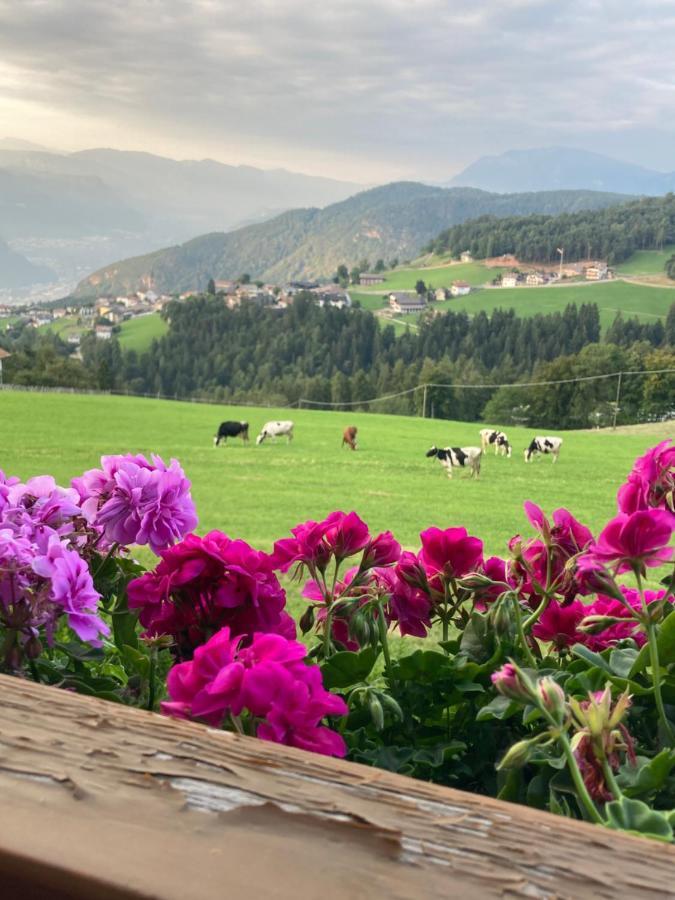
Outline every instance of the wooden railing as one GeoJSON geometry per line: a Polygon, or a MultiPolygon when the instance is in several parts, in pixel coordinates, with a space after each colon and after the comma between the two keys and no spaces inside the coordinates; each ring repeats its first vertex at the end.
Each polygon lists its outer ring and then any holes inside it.
{"type": "Polygon", "coordinates": [[[675,847],[373,769],[227,733],[12,678],[0,677],[0,895],[7,900],[162,898],[170,900],[234,900],[364,898],[578,898],[641,900],[675,897],[675,847]]]}

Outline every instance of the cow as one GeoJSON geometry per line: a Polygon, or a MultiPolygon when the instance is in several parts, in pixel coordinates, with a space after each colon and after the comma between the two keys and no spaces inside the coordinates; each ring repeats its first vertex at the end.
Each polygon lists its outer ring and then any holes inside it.
{"type": "Polygon", "coordinates": [[[452,479],[452,467],[469,467],[471,471],[471,477],[478,478],[480,474],[482,452],[482,448],[476,447],[467,447],[463,448],[455,447],[438,448],[434,445],[426,452],[427,458],[436,457],[439,461],[446,469],[448,477],[452,479]]]}
{"type": "Polygon", "coordinates": [[[342,443],[342,449],[346,445],[350,447],[354,452],[357,448],[356,438],[358,430],[356,426],[348,426],[343,430],[342,443]]]}
{"type": "Polygon", "coordinates": [[[262,444],[265,439],[269,437],[273,440],[280,436],[287,436],[287,444],[292,440],[294,423],[289,420],[284,421],[270,421],[265,423],[256,439],[256,445],[262,444]]]}
{"type": "Polygon", "coordinates": [[[536,436],[531,442],[524,452],[525,456],[525,463],[529,462],[534,455],[538,453],[543,454],[552,454],[553,464],[557,461],[563,441],[562,438],[551,436],[536,436]]]}
{"type": "Polygon", "coordinates": [[[240,436],[244,442],[248,442],[249,438],[248,431],[249,426],[248,422],[242,421],[225,421],[220,424],[217,434],[214,437],[214,447],[218,447],[222,439],[225,444],[228,437],[235,437],[240,436]]]}
{"type": "Polygon", "coordinates": [[[495,449],[495,455],[499,454],[510,458],[512,453],[512,448],[505,433],[504,432],[491,429],[482,429],[480,432],[481,444],[481,448],[484,452],[490,445],[494,445],[495,449]]]}

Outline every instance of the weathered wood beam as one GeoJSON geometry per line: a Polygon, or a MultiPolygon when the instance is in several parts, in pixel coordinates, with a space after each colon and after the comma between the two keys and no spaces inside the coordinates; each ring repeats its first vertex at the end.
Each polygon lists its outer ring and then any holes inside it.
{"type": "Polygon", "coordinates": [[[195,900],[218,898],[416,898],[605,898],[635,900],[675,897],[675,848],[490,799],[227,733],[12,678],[0,677],[0,798],[0,883],[3,897],[63,900],[67,898],[195,900]]]}

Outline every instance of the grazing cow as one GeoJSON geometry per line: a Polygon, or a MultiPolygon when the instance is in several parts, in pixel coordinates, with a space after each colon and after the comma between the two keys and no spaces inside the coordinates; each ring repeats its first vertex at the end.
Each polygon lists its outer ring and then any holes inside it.
{"type": "Polygon", "coordinates": [[[262,429],[256,440],[257,445],[262,444],[265,439],[269,437],[273,440],[280,436],[287,436],[287,444],[292,440],[294,423],[291,421],[288,420],[284,421],[270,421],[265,424],[262,429]]]}
{"type": "Polygon", "coordinates": [[[348,426],[343,430],[342,443],[342,449],[346,445],[350,447],[354,452],[357,448],[356,439],[358,430],[356,426],[348,426]]]}
{"type": "Polygon", "coordinates": [[[438,448],[434,445],[426,454],[427,458],[436,457],[439,461],[446,469],[448,477],[452,479],[452,467],[469,467],[471,471],[471,477],[478,478],[480,473],[482,449],[478,447],[452,448],[438,448]]]}
{"type": "Polygon", "coordinates": [[[538,436],[533,439],[528,447],[525,451],[525,462],[529,462],[534,455],[538,453],[543,454],[552,454],[553,464],[557,461],[563,441],[562,438],[551,436],[538,436]]]}
{"type": "Polygon", "coordinates": [[[248,442],[249,438],[248,432],[249,424],[244,421],[225,421],[220,424],[217,434],[214,437],[214,447],[218,447],[222,439],[225,444],[228,437],[234,437],[241,436],[243,442],[248,442]]]}
{"type": "Polygon", "coordinates": [[[481,444],[481,448],[484,452],[490,445],[494,445],[495,449],[495,455],[499,454],[510,458],[512,453],[512,448],[505,433],[504,432],[491,429],[482,429],[480,432],[481,444]]]}

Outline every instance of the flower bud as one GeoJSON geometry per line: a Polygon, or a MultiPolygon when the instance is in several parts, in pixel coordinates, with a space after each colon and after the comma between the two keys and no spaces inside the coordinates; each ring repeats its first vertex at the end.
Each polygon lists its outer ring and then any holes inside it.
{"type": "Polygon", "coordinates": [[[555,718],[557,722],[562,723],[565,718],[567,709],[566,704],[566,696],[564,691],[561,686],[550,677],[545,677],[540,679],[537,685],[537,693],[543,707],[555,718]]]}
{"type": "Polygon", "coordinates": [[[530,703],[535,697],[534,688],[529,678],[513,663],[507,663],[499,670],[492,673],[491,678],[492,682],[497,690],[504,696],[518,701],[522,703],[530,703]]]}
{"type": "Polygon", "coordinates": [[[315,619],[314,608],[310,605],[302,615],[299,620],[299,625],[303,635],[307,634],[312,629],[315,619]]]}
{"type": "Polygon", "coordinates": [[[371,695],[369,702],[369,709],[372,721],[377,731],[382,731],[384,728],[384,714],[382,705],[377,696],[371,695]]]}
{"type": "Polygon", "coordinates": [[[32,635],[26,642],[23,649],[27,658],[30,659],[36,659],[42,653],[42,644],[40,640],[36,635],[32,635]]]}
{"type": "Polygon", "coordinates": [[[602,632],[613,625],[618,622],[625,623],[628,621],[625,617],[621,618],[613,616],[593,615],[588,615],[577,625],[577,630],[586,634],[597,634],[602,632]]]}
{"type": "Polygon", "coordinates": [[[497,765],[498,770],[504,769],[521,768],[528,762],[534,748],[535,744],[532,740],[521,740],[510,747],[497,765]]]}
{"type": "Polygon", "coordinates": [[[462,578],[457,580],[457,584],[462,588],[472,591],[484,589],[492,586],[495,583],[487,576],[477,572],[472,572],[462,578]]]}

